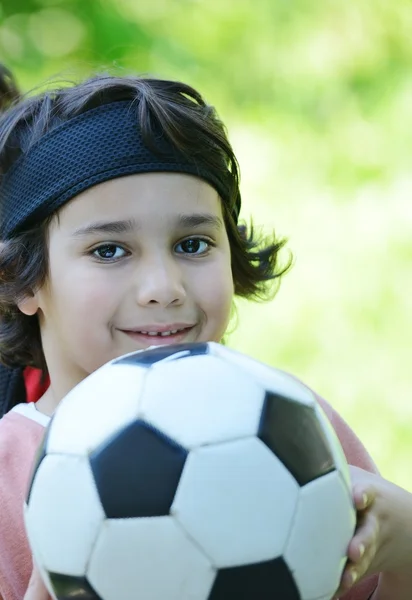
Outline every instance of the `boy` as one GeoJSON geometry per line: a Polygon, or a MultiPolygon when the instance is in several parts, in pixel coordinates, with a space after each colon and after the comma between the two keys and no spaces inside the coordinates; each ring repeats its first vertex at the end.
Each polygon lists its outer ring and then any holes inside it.
{"type": "MultiPolygon", "coordinates": [[[[240,197],[236,158],[217,115],[195,90],[184,84],[153,79],[98,76],[80,84],[18,101],[0,120],[1,279],[0,294],[0,361],[14,367],[36,366],[50,377],[50,386],[35,406],[19,405],[0,422],[0,596],[5,600],[21,600],[27,587],[26,600],[48,596],[34,569],[30,585],[31,559],[22,523],[22,504],[33,455],[45,425],[62,398],[87,375],[114,357],[155,344],[201,341],[221,341],[229,323],[234,297],[261,298],[269,296],[270,283],[277,282],[285,270],[279,267],[278,255],[284,241],[257,238],[253,230],[238,224],[240,197]]],[[[412,595],[412,496],[379,477],[363,446],[337,414],[322,401],[352,466],[353,492],[360,523],[348,550],[349,559],[339,593],[343,594],[361,580],[344,598],[352,600],[405,600],[412,595]]]]}

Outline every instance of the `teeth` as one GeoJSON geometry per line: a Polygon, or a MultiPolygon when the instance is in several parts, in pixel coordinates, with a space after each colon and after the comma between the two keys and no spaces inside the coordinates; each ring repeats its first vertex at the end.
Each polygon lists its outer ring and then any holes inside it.
{"type": "Polygon", "coordinates": [[[140,331],[141,334],[148,335],[153,337],[158,336],[164,337],[172,335],[174,335],[179,332],[185,330],[183,329],[177,329],[179,330],[174,330],[162,332],[156,332],[144,331],[140,331]]]}

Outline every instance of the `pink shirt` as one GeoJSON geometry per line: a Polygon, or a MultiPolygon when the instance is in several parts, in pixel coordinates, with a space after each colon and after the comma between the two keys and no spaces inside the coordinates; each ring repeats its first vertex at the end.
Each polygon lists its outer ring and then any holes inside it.
{"type": "Polygon", "coordinates": [[[32,558],[25,532],[23,517],[23,507],[35,453],[42,439],[48,418],[35,410],[33,404],[22,405],[27,412],[27,417],[18,412],[19,408],[8,413],[0,421],[0,597],[4,600],[22,600],[26,591],[32,568],[32,558]]]}
{"type": "MultiPolygon", "coordinates": [[[[48,418],[35,410],[34,405],[19,405],[0,420],[0,600],[23,600],[32,570],[32,558],[25,532],[23,517],[23,507],[35,453],[41,441],[48,418]]],[[[378,471],[362,444],[350,428],[332,408],[323,400],[318,398],[340,440],[349,463],[373,472],[378,471]]],[[[377,577],[373,577],[361,582],[349,593],[344,596],[341,600],[367,600],[376,587],[377,577]]]]}

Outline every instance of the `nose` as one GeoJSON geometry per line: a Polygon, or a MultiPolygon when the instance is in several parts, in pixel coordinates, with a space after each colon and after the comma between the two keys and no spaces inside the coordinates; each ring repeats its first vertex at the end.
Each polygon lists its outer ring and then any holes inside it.
{"type": "Polygon", "coordinates": [[[136,274],[136,299],[138,304],[142,306],[153,305],[158,305],[165,307],[172,305],[181,305],[184,301],[186,297],[186,293],[181,271],[173,260],[168,260],[158,257],[157,259],[149,261],[144,265],[141,265],[136,274]]]}

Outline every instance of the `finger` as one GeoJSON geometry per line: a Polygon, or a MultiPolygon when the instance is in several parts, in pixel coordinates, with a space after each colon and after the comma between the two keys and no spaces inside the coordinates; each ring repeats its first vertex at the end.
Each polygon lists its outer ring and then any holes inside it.
{"type": "Polygon", "coordinates": [[[372,543],[368,548],[363,551],[362,558],[356,563],[349,561],[346,566],[342,575],[341,582],[340,593],[348,591],[365,575],[372,561],[375,556],[377,547],[376,543],[372,543]]]}
{"type": "Polygon", "coordinates": [[[352,488],[352,494],[356,510],[359,511],[363,511],[372,505],[376,497],[376,490],[371,486],[364,487],[358,484],[352,488]]]}
{"type": "Polygon", "coordinates": [[[367,511],[364,515],[355,535],[349,545],[347,553],[348,560],[341,578],[340,586],[336,593],[336,597],[348,591],[365,575],[375,556],[377,547],[377,541],[379,529],[379,523],[375,516],[367,511]]]}
{"type": "Polygon", "coordinates": [[[356,532],[349,545],[347,553],[349,561],[355,564],[359,564],[364,561],[370,553],[370,549],[376,546],[379,533],[379,522],[375,515],[369,512],[366,512],[360,522],[356,531],[356,532]]]}
{"type": "Polygon", "coordinates": [[[359,575],[357,571],[350,562],[348,563],[342,575],[340,586],[336,594],[337,597],[347,592],[356,584],[359,579],[359,575]]]}
{"type": "Polygon", "coordinates": [[[36,567],[34,567],[32,573],[29,583],[28,588],[24,597],[24,600],[50,600],[50,597],[41,577],[40,573],[36,567]]]}

